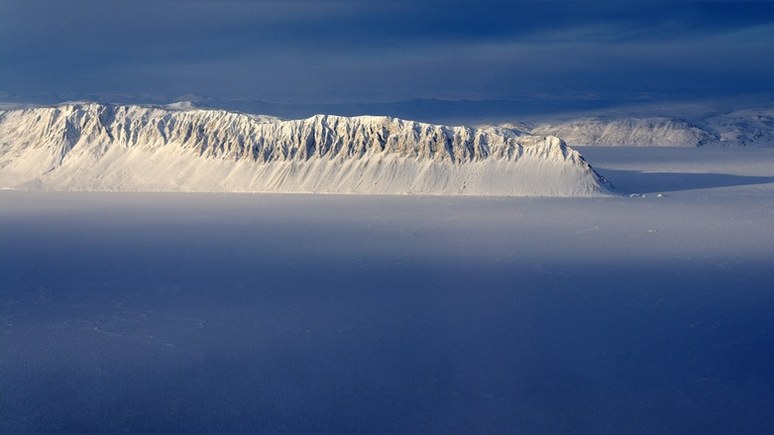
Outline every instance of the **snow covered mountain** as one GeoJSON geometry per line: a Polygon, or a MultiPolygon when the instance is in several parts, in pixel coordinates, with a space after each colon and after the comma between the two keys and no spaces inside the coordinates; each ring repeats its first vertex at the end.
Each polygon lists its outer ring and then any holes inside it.
{"type": "Polygon", "coordinates": [[[606,120],[598,118],[586,118],[566,123],[540,125],[531,130],[531,134],[547,134],[559,136],[569,143],[576,145],[625,145],[648,146],[698,146],[707,144],[718,140],[717,135],[703,129],[687,121],[668,118],[631,118],[606,120]]]}
{"type": "Polygon", "coordinates": [[[709,128],[717,133],[719,144],[751,146],[774,146],[774,109],[744,109],[728,113],[711,115],[702,120],[709,128]]]}
{"type": "Polygon", "coordinates": [[[723,146],[774,146],[774,110],[765,108],[740,110],[726,113],[704,115],[692,120],[663,117],[629,118],[582,118],[569,121],[532,124],[526,123],[500,123],[497,127],[514,130],[523,134],[544,135],[553,135],[561,138],[571,145],[628,146],[663,146],[694,147],[706,145],[723,146]]]}
{"type": "Polygon", "coordinates": [[[200,110],[188,105],[160,107],[109,105],[93,103],[72,103],[63,105],[0,111],[0,188],[30,188],[64,190],[191,191],[361,193],[378,194],[453,194],[542,196],[589,196],[606,192],[608,185],[579,154],[556,137],[523,135],[513,129],[493,128],[447,127],[384,117],[346,117],[319,115],[307,119],[284,121],[276,118],[213,110],[200,110]]]}

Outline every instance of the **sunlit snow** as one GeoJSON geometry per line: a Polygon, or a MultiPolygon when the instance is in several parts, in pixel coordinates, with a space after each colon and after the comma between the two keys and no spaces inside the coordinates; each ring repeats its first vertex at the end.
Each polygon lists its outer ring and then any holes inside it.
{"type": "Polygon", "coordinates": [[[92,103],[80,103],[0,112],[0,187],[54,190],[159,191],[400,194],[551,196],[597,196],[607,193],[608,186],[578,154],[555,136],[529,136],[507,129],[491,128],[449,127],[376,116],[345,117],[320,115],[303,120],[280,121],[276,118],[212,110],[197,110],[184,105],[175,107],[117,106],[92,103]]]}

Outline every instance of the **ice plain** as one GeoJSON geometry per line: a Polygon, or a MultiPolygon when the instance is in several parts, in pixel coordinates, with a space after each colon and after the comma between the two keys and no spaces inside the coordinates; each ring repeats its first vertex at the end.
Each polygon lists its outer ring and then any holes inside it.
{"type": "Polygon", "coordinates": [[[774,266],[774,149],[700,148],[585,148],[579,152],[617,188],[618,196],[586,198],[525,198],[487,197],[0,191],[0,392],[0,430],[7,432],[101,431],[266,432],[774,432],[774,266]]]}

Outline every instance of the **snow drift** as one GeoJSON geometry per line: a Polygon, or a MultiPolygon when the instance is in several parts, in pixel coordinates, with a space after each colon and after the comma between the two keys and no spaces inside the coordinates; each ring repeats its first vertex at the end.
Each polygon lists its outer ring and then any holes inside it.
{"type": "Polygon", "coordinates": [[[179,107],[118,106],[93,103],[75,103],[49,107],[30,108],[0,112],[0,188],[70,190],[289,192],[390,194],[451,194],[541,196],[586,196],[606,192],[606,183],[576,151],[557,138],[523,135],[508,129],[493,128],[445,127],[385,117],[346,117],[319,115],[303,120],[283,121],[273,117],[179,107]]]}

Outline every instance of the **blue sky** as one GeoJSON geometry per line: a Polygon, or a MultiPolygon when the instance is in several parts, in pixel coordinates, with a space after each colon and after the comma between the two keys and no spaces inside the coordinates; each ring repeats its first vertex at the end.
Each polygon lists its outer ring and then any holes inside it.
{"type": "Polygon", "coordinates": [[[672,2],[584,2],[330,1],[88,1],[0,0],[0,100],[23,102],[52,102],[74,99],[94,99],[117,102],[170,102],[194,93],[207,104],[299,116],[319,112],[382,113],[423,118],[509,116],[580,111],[601,111],[630,106],[644,106],[663,111],[687,102],[724,108],[770,101],[774,91],[774,3],[672,2]]]}

